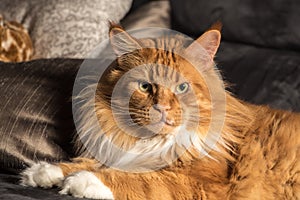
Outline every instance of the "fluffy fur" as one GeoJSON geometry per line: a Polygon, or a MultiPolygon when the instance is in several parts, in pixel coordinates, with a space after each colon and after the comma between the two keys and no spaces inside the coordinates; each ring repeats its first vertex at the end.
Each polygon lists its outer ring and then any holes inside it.
{"type": "MultiPolygon", "coordinates": [[[[113,25],[110,32],[112,46],[118,57],[117,61],[109,68],[96,87],[95,105],[92,98],[86,102],[80,114],[82,118],[79,134],[79,141],[85,145],[92,146],[97,152],[90,152],[82,147],[82,155],[89,158],[77,158],[71,163],[57,163],[65,176],[82,171],[90,171],[97,177],[110,189],[115,199],[260,199],[300,199],[300,178],[299,174],[300,166],[299,158],[300,150],[300,114],[271,109],[266,106],[251,105],[235,98],[228,92],[224,93],[225,102],[222,95],[212,98],[211,91],[222,92],[223,88],[214,67],[213,59],[220,42],[220,32],[216,30],[209,30],[191,44],[184,44],[181,37],[138,40],[128,35],[122,28],[113,25]],[[174,72],[184,75],[194,93],[194,100],[192,94],[188,92],[176,95],[170,89],[163,87],[159,84],[153,84],[151,90],[144,92],[139,91],[129,78],[129,85],[123,85],[122,91],[132,91],[129,101],[130,118],[135,128],[122,116],[125,112],[122,95],[112,100],[112,92],[117,83],[124,74],[145,64],[147,70],[138,71],[130,77],[146,77],[147,81],[162,81],[156,77],[170,78],[172,84],[179,85],[183,80],[174,72]],[[164,118],[163,125],[155,134],[137,128],[149,125],[152,129],[151,122],[156,120],[164,118]],[[202,73],[198,73],[190,62],[177,54],[171,52],[175,49],[195,59],[193,64],[198,66],[202,73]],[[216,132],[209,126],[214,123],[223,125],[220,132],[216,132]],[[157,48],[143,48],[144,44],[152,44],[157,48]],[[113,105],[120,112],[113,114],[113,105]],[[215,146],[208,145],[212,140],[217,142],[215,146]],[[98,122],[102,129],[97,132],[98,122]],[[198,109],[201,113],[200,117],[196,115],[198,109]],[[225,112],[224,121],[220,115],[225,112]],[[210,89],[208,84],[214,85],[210,89]],[[200,51],[197,44],[201,45],[200,51]],[[226,107],[221,106],[224,102],[226,107]]],[[[89,96],[89,92],[85,89],[82,98],[89,96]]],[[[29,168],[23,174],[28,174],[29,168]]]]}

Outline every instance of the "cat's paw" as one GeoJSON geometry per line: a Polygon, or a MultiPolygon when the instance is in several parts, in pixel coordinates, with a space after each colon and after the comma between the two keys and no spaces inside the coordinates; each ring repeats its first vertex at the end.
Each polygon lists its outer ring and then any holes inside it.
{"type": "Polygon", "coordinates": [[[21,174],[21,185],[26,186],[39,187],[46,188],[50,188],[56,185],[56,186],[60,186],[64,178],[63,172],[62,171],[60,167],[46,162],[42,162],[34,164],[32,166],[24,170],[21,174]]]}
{"type": "Polygon", "coordinates": [[[65,178],[60,194],[70,194],[74,196],[75,197],[97,199],[114,199],[113,195],[110,189],[101,182],[101,180],[96,177],[93,173],[86,171],[80,171],[69,176],[65,178]]]}

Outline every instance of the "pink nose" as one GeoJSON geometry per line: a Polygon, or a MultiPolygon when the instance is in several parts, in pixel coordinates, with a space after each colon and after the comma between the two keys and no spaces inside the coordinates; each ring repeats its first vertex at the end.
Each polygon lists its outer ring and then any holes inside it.
{"type": "Polygon", "coordinates": [[[155,104],[154,106],[153,104],[153,108],[161,112],[170,110],[172,108],[168,105],[155,104]]]}

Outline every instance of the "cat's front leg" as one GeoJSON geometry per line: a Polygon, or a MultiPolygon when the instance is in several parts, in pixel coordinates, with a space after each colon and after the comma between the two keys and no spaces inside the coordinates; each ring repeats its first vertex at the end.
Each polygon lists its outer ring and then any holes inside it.
{"type": "Polygon", "coordinates": [[[37,163],[28,168],[21,173],[21,184],[25,186],[39,187],[46,188],[50,188],[54,186],[58,186],[63,189],[59,192],[62,194],[70,194],[76,197],[83,197],[97,199],[114,199],[113,195],[110,189],[102,183],[102,181],[95,176],[91,171],[99,167],[99,166],[95,160],[83,158],[79,158],[69,163],[62,163],[52,164],[44,162],[37,163]]]}
{"type": "Polygon", "coordinates": [[[36,163],[24,170],[21,174],[21,185],[27,186],[47,188],[50,188],[54,186],[61,186],[64,177],[75,172],[86,170],[90,170],[95,168],[97,162],[93,159],[81,158],[76,158],[69,162],[64,162],[52,164],[45,162],[40,162],[36,163]]]}
{"type": "Polygon", "coordinates": [[[80,171],[67,176],[65,179],[62,186],[62,191],[61,189],[60,194],[70,194],[75,197],[85,198],[100,199],[114,199],[113,193],[112,192],[100,179],[95,176],[93,172],[85,171],[80,171]]]}
{"type": "Polygon", "coordinates": [[[50,188],[54,186],[61,186],[64,179],[64,175],[62,170],[59,166],[45,162],[40,162],[34,164],[30,167],[25,170],[21,173],[21,185],[25,186],[38,187],[46,188],[50,188]]]}

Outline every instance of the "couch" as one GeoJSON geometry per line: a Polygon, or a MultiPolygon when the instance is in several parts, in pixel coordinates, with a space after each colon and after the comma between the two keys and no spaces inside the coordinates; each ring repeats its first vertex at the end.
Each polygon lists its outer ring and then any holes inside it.
{"type": "MultiPolygon", "coordinates": [[[[264,1],[254,0],[237,1],[233,0],[224,1],[220,0],[204,1],[194,0],[144,1],[134,1],[128,14],[121,20],[121,24],[128,29],[152,26],[156,26],[173,29],[195,38],[205,31],[214,22],[219,21],[223,22],[222,37],[222,42],[216,57],[217,66],[220,70],[225,81],[229,83],[229,90],[241,99],[251,103],[268,105],[271,107],[299,112],[300,108],[300,28],[296,25],[300,20],[300,5],[297,0],[268,0],[264,1]]],[[[72,138],[75,131],[72,119],[71,95],[73,84],[77,71],[84,60],[72,55],[67,58],[40,58],[32,61],[21,63],[0,63],[0,139],[0,192],[0,199],[77,199],[70,196],[59,196],[56,188],[45,190],[38,188],[27,188],[19,185],[19,172],[31,163],[40,160],[56,161],[67,160],[76,155],[72,148],[72,138]]]]}

